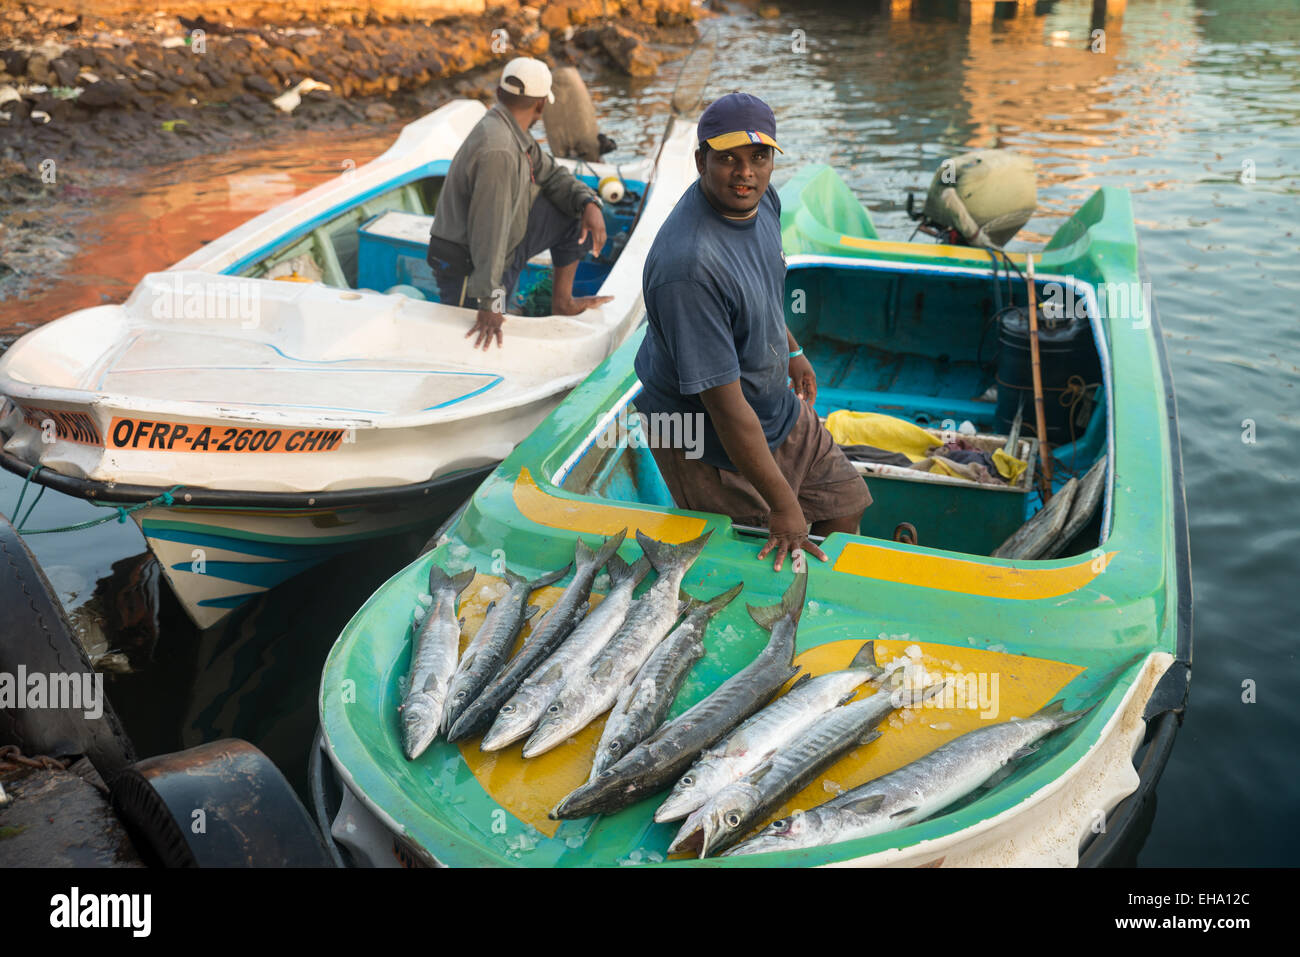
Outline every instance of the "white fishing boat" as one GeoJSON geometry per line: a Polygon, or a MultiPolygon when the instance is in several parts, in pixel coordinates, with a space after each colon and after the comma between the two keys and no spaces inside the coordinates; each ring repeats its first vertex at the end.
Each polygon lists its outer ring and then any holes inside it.
{"type": "MultiPolygon", "coordinates": [[[[604,206],[610,240],[601,255],[580,263],[574,293],[612,295],[613,301],[573,317],[517,315],[511,308],[502,348],[476,352],[465,337],[475,312],[441,304],[425,256],[437,196],[454,152],[486,110],[480,102],[456,101],[406,126],[384,155],[268,211],[167,269],[144,277],[126,302],[80,310],[28,333],[0,357],[0,464],[28,481],[102,504],[147,506],[131,512],[189,614],[200,627],[208,627],[257,594],[364,540],[427,524],[453,509],[585,376],[629,335],[642,316],[641,271],[654,235],[695,173],[693,123],[672,123],[661,155],[621,166],[563,161],[591,185],[618,176],[626,196],[604,206]]],[[[548,263],[533,261],[520,284],[525,290],[544,277],[548,263]]]]}

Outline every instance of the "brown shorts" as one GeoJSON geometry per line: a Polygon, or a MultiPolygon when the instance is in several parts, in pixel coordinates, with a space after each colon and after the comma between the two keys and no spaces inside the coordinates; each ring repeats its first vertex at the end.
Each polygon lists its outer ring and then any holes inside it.
{"type": "MultiPolygon", "coordinates": [[[[865,482],[838,447],[810,404],[800,401],[800,414],[789,435],[773,453],[777,465],[796,495],[805,517],[809,523],[859,514],[872,502],[865,482]]],[[[653,448],[652,453],[677,506],[692,510],[725,514],[737,524],[766,526],[771,508],[741,472],[717,468],[697,459],[687,459],[682,448],[653,448]]]]}

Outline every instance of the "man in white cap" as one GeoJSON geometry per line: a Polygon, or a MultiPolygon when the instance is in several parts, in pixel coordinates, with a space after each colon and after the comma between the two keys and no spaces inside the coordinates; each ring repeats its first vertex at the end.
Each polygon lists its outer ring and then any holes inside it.
{"type": "Polygon", "coordinates": [[[573,315],[608,301],[613,297],[573,297],[573,282],[578,263],[588,249],[599,252],[606,242],[606,228],[598,196],[555,160],[526,132],[540,118],[547,103],[554,103],[549,68],[539,60],[521,56],[505,65],[496,94],[498,100],[470,133],[453,158],[436,206],[428,256],[444,303],[477,308],[477,320],[466,337],[475,336],[474,346],[487,349],[494,340],[501,346],[505,307],[527,260],[549,248],[553,263],[552,307],[554,314],[573,315]]]}

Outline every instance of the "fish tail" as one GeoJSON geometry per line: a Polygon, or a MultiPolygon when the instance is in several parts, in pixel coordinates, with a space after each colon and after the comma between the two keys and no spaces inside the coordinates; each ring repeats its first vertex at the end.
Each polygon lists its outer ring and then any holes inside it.
{"type": "Polygon", "coordinates": [[[572,562],[557,571],[543,575],[529,583],[530,590],[535,590],[552,585],[566,576],[572,568],[572,562]]]}
{"type": "Polygon", "coordinates": [[[750,614],[754,621],[766,630],[771,630],[778,621],[787,616],[791,616],[797,625],[805,602],[807,583],[807,572],[796,574],[792,583],[785,593],[780,604],[762,607],[747,606],[750,614]]]}
{"type": "Polygon", "coordinates": [[[741,582],[724,592],[711,599],[705,600],[698,599],[682,593],[688,602],[687,615],[699,609],[704,610],[706,620],[712,618],[738,596],[743,589],[745,583],[741,582]]]}
{"type": "Polygon", "coordinates": [[[474,568],[467,569],[453,576],[449,574],[436,563],[430,567],[429,581],[430,593],[435,594],[441,588],[451,588],[458,596],[472,582],[477,573],[474,568]]]}
{"type": "Polygon", "coordinates": [[[661,575],[667,574],[677,567],[688,567],[699,556],[712,534],[712,530],[695,539],[676,545],[654,540],[638,529],[636,534],[637,541],[646,557],[657,572],[661,575]]]}
{"type": "Polygon", "coordinates": [[[1030,717],[1051,719],[1055,728],[1062,728],[1079,720],[1096,707],[1095,703],[1085,708],[1072,711],[1065,710],[1063,699],[1056,699],[1035,713],[1030,717]]]}
{"type": "Polygon", "coordinates": [[[629,576],[631,569],[627,562],[617,555],[612,555],[605,566],[610,578],[611,589],[619,584],[629,576]]]}
{"type": "Polygon", "coordinates": [[[627,535],[627,529],[625,528],[619,532],[605,540],[598,550],[594,551],[580,536],[577,540],[575,547],[575,557],[578,569],[581,570],[587,567],[601,568],[621,545],[627,535]]]}

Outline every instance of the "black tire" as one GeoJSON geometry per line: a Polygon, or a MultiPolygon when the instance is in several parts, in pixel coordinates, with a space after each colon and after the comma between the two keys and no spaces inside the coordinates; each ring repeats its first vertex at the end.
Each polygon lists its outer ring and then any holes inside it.
{"type": "Polygon", "coordinates": [[[120,774],[112,789],[113,804],[141,853],[151,863],[169,867],[336,867],[309,815],[278,768],[257,747],[238,739],[225,739],[139,762],[120,774]]]}
{"type": "MultiPolygon", "coordinates": [[[[21,537],[4,517],[0,518],[0,672],[16,675],[20,666],[29,674],[69,676],[77,683],[95,674],[89,660],[72,631],[57,596],[21,537]]],[[[87,708],[7,708],[0,711],[0,744],[15,744],[28,755],[72,756],[85,755],[108,784],[136,759],[133,744],[104,694],[99,718],[86,718],[87,708]]]]}

